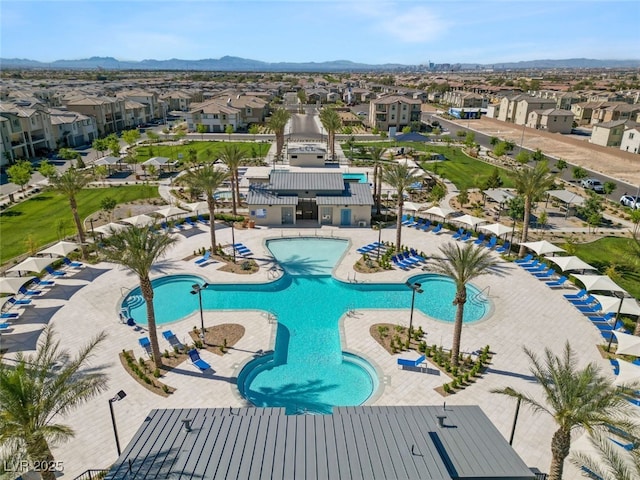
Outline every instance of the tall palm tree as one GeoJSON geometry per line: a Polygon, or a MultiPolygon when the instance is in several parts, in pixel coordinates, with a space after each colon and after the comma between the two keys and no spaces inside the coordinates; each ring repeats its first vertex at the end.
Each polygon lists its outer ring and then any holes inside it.
{"type": "Polygon", "coordinates": [[[320,114],[320,121],[327,132],[328,142],[329,145],[331,158],[335,161],[335,134],[342,126],[342,121],[339,115],[335,109],[331,107],[325,107],[320,114]]]}
{"type": "Polygon", "coordinates": [[[210,225],[211,253],[215,252],[217,248],[215,232],[215,213],[216,201],[214,195],[215,191],[222,186],[225,181],[229,178],[229,172],[217,168],[212,164],[208,164],[198,168],[190,170],[178,178],[177,183],[183,184],[205,194],[210,216],[210,225]]]}
{"type": "Polygon", "coordinates": [[[640,451],[636,448],[630,451],[626,450],[612,442],[607,435],[600,432],[595,432],[588,437],[594,450],[594,454],[578,453],[572,453],[570,459],[571,462],[579,468],[585,467],[603,480],[635,480],[640,478],[640,451]]]}
{"type": "MultiPolygon", "coordinates": [[[[53,462],[54,458],[50,448],[53,444],[68,440],[74,436],[73,428],[58,422],[68,413],[106,389],[107,385],[107,375],[102,372],[102,367],[93,367],[87,370],[87,364],[95,349],[106,337],[103,332],[94,338],[73,357],[66,351],[60,348],[60,343],[55,339],[53,327],[45,327],[35,354],[25,355],[20,351],[12,364],[0,363],[0,447],[13,458],[22,458],[34,463],[53,462]]],[[[41,476],[46,480],[52,480],[56,478],[53,471],[44,471],[41,476]]]]}
{"type": "Polygon", "coordinates": [[[497,265],[497,261],[493,258],[489,250],[475,247],[472,243],[467,243],[461,248],[459,244],[449,242],[441,246],[440,250],[444,257],[436,259],[436,263],[432,267],[435,272],[449,277],[455,282],[456,292],[453,302],[457,307],[456,312],[451,357],[452,366],[458,366],[462,330],[463,324],[464,306],[467,300],[466,285],[475,278],[491,272],[491,269],[497,265]]]}
{"type": "Polygon", "coordinates": [[[558,427],[552,438],[551,445],[552,456],[549,480],[562,480],[564,462],[570,452],[572,430],[603,431],[610,426],[632,433],[637,432],[639,425],[634,421],[635,415],[633,411],[635,407],[622,396],[610,377],[602,374],[599,366],[594,361],[583,367],[578,367],[575,353],[567,340],[563,353],[559,356],[546,347],[544,360],[539,359],[535,352],[526,348],[524,350],[531,362],[530,371],[544,391],[544,401],[538,400],[526,393],[519,392],[510,387],[491,391],[518,399],[532,408],[535,413],[545,413],[553,418],[558,427]]]}
{"type": "Polygon", "coordinates": [[[383,166],[381,175],[382,180],[396,190],[397,198],[397,206],[396,243],[396,251],[401,252],[401,233],[404,198],[404,193],[413,181],[412,169],[407,164],[397,163],[393,163],[383,166]]]}
{"type": "Polygon", "coordinates": [[[369,153],[374,164],[374,170],[373,172],[374,176],[373,180],[374,188],[374,193],[373,193],[376,204],[376,212],[379,216],[381,212],[381,199],[382,167],[381,162],[384,151],[384,147],[376,145],[369,148],[369,153]]]}
{"type": "MultiPolygon", "coordinates": [[[[141,292],[146,302],[147,320],[153,360],[157,368],[162,367],[162,358],[158,342],[153,301],[154,293],[149,275],[154,263],[164,256],[169,247],[177,241],[167,233],[158,233],[148,226],[140,227],[132,226],[113,234],[104,240],[101,250],[107,260],[122,265],[138,275],[141,292]]],[[[213,222],[210,228],[214,228],[213,222]]]]}
{"type": "Polygon", "coordinates": [[[239,182],[238,170],[243,157],[243,150],[236,144],[225,143],[220,153],[220,157],[229,169],[230,178],[232,183],[232,211],[233,215],[237,215],[237,205],[240,201],[239,182]]]}
{"type": "Polygon", "coordinates": [[[529,222],[533,201],[540,196],[553,185],[554,177],[550,172],[546,161],[542,161],[536,164],[534,168],[523,168],[512,171],[512,177],[514,181],[517,192],[523,196],[525,200],[525,207],[523,223],[522,239],[519,252],[519,257],[523,257],[525,253],[526,247],[522,244],[527,241],[528,236],[529,222]]]}
{"type": "Polygon", "coordinates": [[[78,207],[76,198],[78,194],[91,180],[91,176],[84,172],[72,167],[62,173],[54,176],[52,176],[49,180],[52,187],[57,191],[63,194],[68,198],[73,218],[78,234],[83,258],[86,258],[85,239],[85,233],[78,212],[78,207]]]}
{"type": "Polygon", "coordinates": [[[273,130],[276,137],[276,154],[277,158],[281,158],[283,146],[284,146],[284,133],[286,125],[291,118],[291,114],[286,110],[281,107],[273,112],[267,121],[267,126],[272,130],[273,130]]]}

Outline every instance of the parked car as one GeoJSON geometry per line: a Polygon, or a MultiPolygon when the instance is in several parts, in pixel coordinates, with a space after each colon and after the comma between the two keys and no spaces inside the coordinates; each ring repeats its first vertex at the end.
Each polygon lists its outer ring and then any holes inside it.
{"type": "Polygon", "coordinates": [[[640,209],[640,197],[628,195],[624,194],[620,199],[620,201],[621,205],[635,209],[640,209]]]}
{"type": "Polygon", "coordinates": [[[597,193],[604,193],[604,186],[600,180],[593,178],[589,178],[582,180],[581,184],[583,188],[594,191],[597,193]]]}

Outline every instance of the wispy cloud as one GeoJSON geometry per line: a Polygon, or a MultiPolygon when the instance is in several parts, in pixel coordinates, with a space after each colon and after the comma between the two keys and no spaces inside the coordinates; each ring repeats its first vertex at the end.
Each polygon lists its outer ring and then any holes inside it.
{"type": "Polygon", "coordinates": [[[425,7],[414,7],[409,9],[405,9],[401,12],[396,11],[393,15],[385,16],[386,20],[381,20],[380,27],[386,32],[402,42],[411,43],[423,43],[432,41],[438,38],[449,29],[449,22],[440,17],[425,7]]]}

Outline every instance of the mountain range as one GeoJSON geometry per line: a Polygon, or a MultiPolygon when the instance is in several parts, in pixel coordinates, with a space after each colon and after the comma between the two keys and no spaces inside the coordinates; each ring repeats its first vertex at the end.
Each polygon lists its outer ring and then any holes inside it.
{"type": "Polygon", "coordinates": [[[358,63],[346,60],[340,60],[321,62],[281,62],[273,63],[230,56],[224,56],[218,59],[187,60],[177,59],[160,60],[148,59],[137,61],[118,60],[112,57],[96,57],[74,60],[58,60],[51,62],[42,62],[28,59],[10,58],[0,58],[0,67],[5,68],[40,69],[123,70],[169,70],[259,72],[317,72],[392,71],[421,69],[452,70],[468,70],[491,69],[497,70],[518,69],[574,69],[597,68],[640,68],[640,60],[606,60],[590,59],[540,60],[487,64],[442,64],[436,65],[370,64],[358,63]]]}

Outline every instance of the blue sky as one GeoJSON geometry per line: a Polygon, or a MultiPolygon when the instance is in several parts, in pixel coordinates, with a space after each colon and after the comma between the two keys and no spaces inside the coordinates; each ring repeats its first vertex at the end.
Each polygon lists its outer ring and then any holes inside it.
{"type": "Polygon", "coordinates": [[[26,58],[43,61],[86,58],[92,56],[111,56],[120,60],[217,58],[228,55],[270,62],[325,61],[343,59],[372,64],[392,63],[419,64],[431,61],[437,63],[495,63],[524,60],[586,57],[601,59],[638,59],[640,55],[640,3],[636,0],[611,1],[603,0],[508,1],[406,0],[391,2],[372,0],[271,1],[161,0],[104,1],[92,0],[58,1],[2,0],[0,7],[0,56],[26,58]]]}

